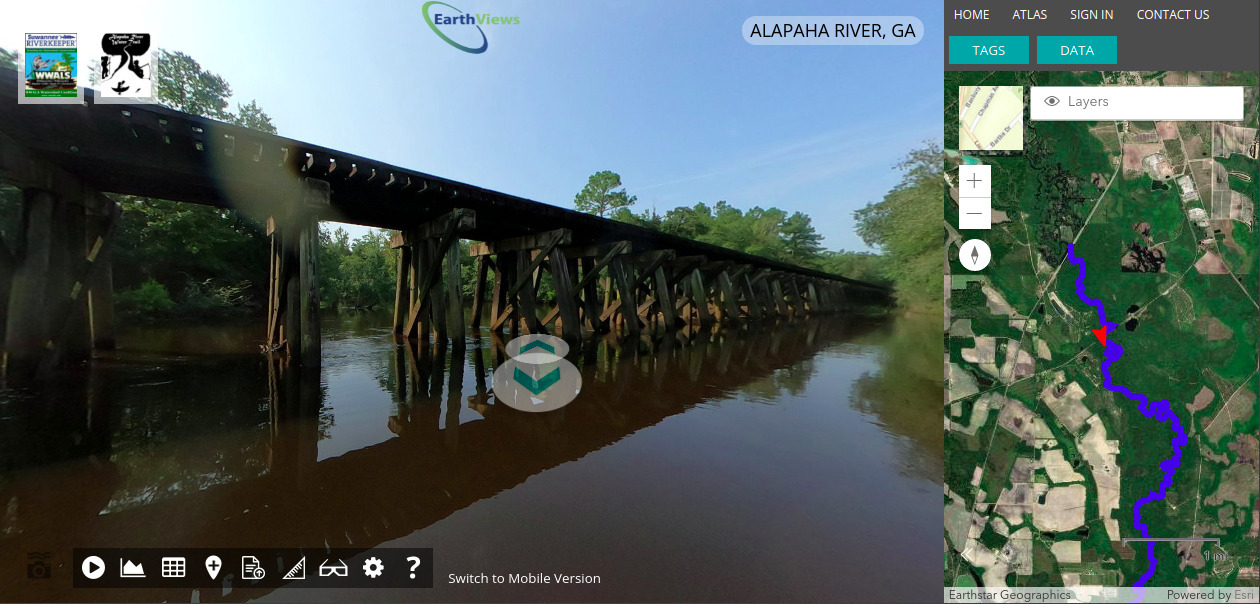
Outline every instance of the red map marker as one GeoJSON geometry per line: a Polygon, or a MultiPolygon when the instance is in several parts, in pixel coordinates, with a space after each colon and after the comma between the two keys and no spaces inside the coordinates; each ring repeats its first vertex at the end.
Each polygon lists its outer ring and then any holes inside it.
{"type": "Polygon", "coordinates": [[[1103,345],[1106,346],[1107,332],[1106,328],[1101,328],[1092,330],[1094,334],[1103,345]]]}

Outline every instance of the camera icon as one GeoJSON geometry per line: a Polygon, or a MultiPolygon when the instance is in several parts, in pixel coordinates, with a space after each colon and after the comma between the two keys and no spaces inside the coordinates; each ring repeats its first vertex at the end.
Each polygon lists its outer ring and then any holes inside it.
{"type": "Polygon", "coordinates": [[[30,552],[26,555],[28,559],[27,572],[28,579],[47,579],[51,577],[52,566],[44,561],[52,557],[51,552],[30,552]]]}

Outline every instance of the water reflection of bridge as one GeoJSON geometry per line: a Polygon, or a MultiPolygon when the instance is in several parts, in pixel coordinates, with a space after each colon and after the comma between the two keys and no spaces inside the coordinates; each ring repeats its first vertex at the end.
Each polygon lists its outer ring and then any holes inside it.
{"type": "MultiPolygon", "coordinates": [[[[0,538],[0,562],[17,569],[22,551],[55,549],[68,560],[73,547],[242,547],[369,548],[413,533],[483,499],[512,488],[533,475],[577,459],[704,402],[720,400],[812,357],[825,345],[867,329],[861,324],[809,320],[734,331],[706,331],[650,343],[608,338],[588,341],[572,355],[583,370],[584,388],[578,400],[561,410],[544,414],[523,413],[491,402],[489,371],[504,359],[498,340],[482,339],[452,359],[448,347],[405,339],[394,351],[385,383],[398,403],[387,423],[398,437],[319,462],[320,414],[325,405],[318,379],[272,361],[267,375],[270,415],[264,475],[202,489],[100,516],[116,487],[111,464],[97,462],[91,487],[76,473],[40,472],[3,486],[5,498],[27,511],[32,500],[39,502],[39,512],[5,520],[18,529],[0,538]],[[474,409],[482,418],[460,424],[460,408],[474,409]]],[[[119,591],[70,591],[70,568],[51,585],[0,585],[6,599],[116,599],[119,591]]],[[[95,418],[99,425],[74,427],[90,435],[106,431],[100,407],[80,417],[95,418]]],[[[108,438],[92,437],[97,460],[109,459],[112,445],[108,438]]],[[[181,600],[189,594],[148,590],[135,597],[181,600]]],[[[258,590],[235,590],[226,599],[257,597],[258,590]]],[[[202,601],[220,600],[222,594],[201,592],[202,601]]]]}

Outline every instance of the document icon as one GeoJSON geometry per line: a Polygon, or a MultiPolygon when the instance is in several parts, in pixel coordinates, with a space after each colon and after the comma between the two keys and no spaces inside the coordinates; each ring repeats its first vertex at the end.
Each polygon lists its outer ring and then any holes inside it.
{"type": "Polygon", "coordinates": [[[265,572],[257,558],[253,556],[242,556],[241,568],[242,578],[245,579],[260,580],[264,578],[265,572]]]}

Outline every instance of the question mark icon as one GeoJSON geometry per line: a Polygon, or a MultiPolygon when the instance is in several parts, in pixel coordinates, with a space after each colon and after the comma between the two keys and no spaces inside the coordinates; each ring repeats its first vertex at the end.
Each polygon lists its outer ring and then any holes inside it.
{"type": "Polygon", "coordinates": [[[410,573],[409,578],[414,579],[415,577],[415,571],[417,567],[421,564],[421,559],[415,556],[411,556],[406,558],[407,561],[412,562],[410,569],[410,573]]]}

